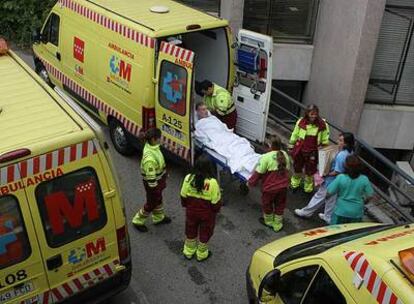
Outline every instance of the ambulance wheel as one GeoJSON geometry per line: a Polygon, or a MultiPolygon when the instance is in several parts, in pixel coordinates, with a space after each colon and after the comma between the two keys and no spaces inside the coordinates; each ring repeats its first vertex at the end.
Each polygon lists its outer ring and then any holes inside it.
{"type": "Polygon", "coordinates": [[[39,75],[42,80],[46,82],[49,86],[53,88],[53,84],[51,82],[47,71],[43,64],[40,62],[39,61],[36,65],[36,69],[35,69],[37,74],[39,75]]]}
{"type": "Polygon", "coordinates": [[[240,193],[244,196],[248,195],[249,191],[249,189],[245,183],[241,182],[240,185],[240,193]]]}
{"type": "Polygon", "coordinates": [[[128,140],[127,136],[127,132],[121,123],[115,119],[111,119],[109,122],[110,137],[115,148],[119,153],[126,156],[130,156],[131,155],[135,152],[133,147],[129,141],[128,140]]]}

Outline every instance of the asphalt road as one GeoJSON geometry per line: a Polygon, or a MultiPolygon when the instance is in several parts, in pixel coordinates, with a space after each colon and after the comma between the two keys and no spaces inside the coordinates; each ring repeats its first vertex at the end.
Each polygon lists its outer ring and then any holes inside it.
{"type": "MultiPolygon", "coordinates": [[[[131,219],[144,202],[145,194],[139,169],[139,155],[127,158],[118,154],[110,144],[113,160],[116,166],[127,214],[132,250],[133,273],[131,284],[127,290],[108,301],[109,304],[128,303],[132,304],[181,303],[195,304],[200,303],[248,303],[245,287],[245,272],[254,251],[263,245],[286,235],[323,224],[319,219],[303,220],[293,216],[293,210],[305,204],[309,198],[301,193],[289,194],[288,205],[285,215],[285,227],[281,232],[275,233],[258,222],[260,215],[260,191],[254,188],[246,197],[240,194],[238,181],[231,183],[228,175],[224,177],[222,186],[224,190],[226,203],[218,216],[215,233],[209,244],[214,255],[207,262],[199,263],[195,260],[187,261],[181,254],[184,237],[184,211],[180,204],[179,195],[180,185],[186,173],[185,169],[173,163],[169,163],[169,171],[168,186],[164,193],[166,211],[173,221],[170,225],[155,227],[149,223],[149,233],[141,233],[134,229],[131,219]]],[[[30,54],[18,52],[24,60],[33,66],[30,54]]],[[[108,143],[110,143],[108,129],[104,128],[108,143]]]]}

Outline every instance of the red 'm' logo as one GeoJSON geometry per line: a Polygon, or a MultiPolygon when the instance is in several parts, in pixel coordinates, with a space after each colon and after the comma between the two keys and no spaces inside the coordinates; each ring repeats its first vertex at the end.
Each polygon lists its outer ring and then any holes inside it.
{"type": "Polygon", "coordinates": [[[83,63],[84,61],[84,50],[85,42],[82,40],[76,37],[74,37],[74,39],[73,54],[74,58],[83,63]]]}

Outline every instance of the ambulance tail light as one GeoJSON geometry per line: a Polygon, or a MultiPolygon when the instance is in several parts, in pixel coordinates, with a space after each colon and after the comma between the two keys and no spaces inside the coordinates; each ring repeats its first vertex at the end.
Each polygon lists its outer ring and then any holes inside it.
{"type": "Polygon", "coordinates": [[[406,249],[399,252],[399,255],[400,261],[404,269],[410,277],[411,280],[414,279],[414,247],[412,248],[406,249]]]}
{"type": "Polygon", "coordinates": [[[121,264],[125,264],[129,262],[130,260],[130,248],[128,234],[126,225],[118,229],[117,230],[117,234],[118,252],[121,264]]]}
{"type": "Polygon", "coordinates": [[[143,107],[142,118],[144,131],[155,127],[156,126],[155,121],[155,109],[153,108],[147,108],[143,107]]]}
{"type": "Polygon", "coordinates": [[[5,153],[1,155],[0,156],[0,163],[3,163],[18,159],[31,154],[31,152],[29,149],[23,148],[24,149],[20,149],[5,153]]]}

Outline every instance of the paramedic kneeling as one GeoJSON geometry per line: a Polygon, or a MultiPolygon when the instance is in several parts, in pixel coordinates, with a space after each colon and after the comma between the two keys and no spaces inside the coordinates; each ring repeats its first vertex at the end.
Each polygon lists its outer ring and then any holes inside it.
{"type": "Polygon", "coordinates": [[[231,95],[227,90],[215,84],[208,80],[205,80],[198,84],[197,93],[202,96],[204,96],[204,102],[208,109],[213,114],[223,122],[230,129],[236,130],[235,129],[237,121],[237,113],[236,108],[231,95]]]}

